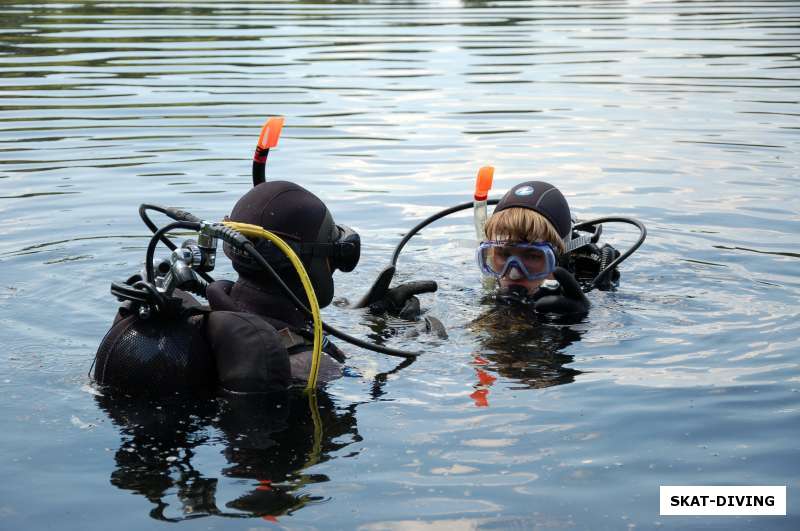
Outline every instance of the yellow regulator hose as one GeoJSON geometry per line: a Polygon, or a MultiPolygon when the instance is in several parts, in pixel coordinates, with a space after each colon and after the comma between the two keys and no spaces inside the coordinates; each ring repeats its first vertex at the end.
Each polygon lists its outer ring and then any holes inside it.
{"type": "Polygon", "coordinates": [[[309,277],[301,261],[292,248],[281,238],[259,226],[250,224],[228,221],[222,223],[249,238],[263,238],[269,240],[285,254],[297,272],[304,288],[313,318],[313,355],[306,388],[307,392],[316,390],[322,347],[322,321],[317,299],[309,277]]]}

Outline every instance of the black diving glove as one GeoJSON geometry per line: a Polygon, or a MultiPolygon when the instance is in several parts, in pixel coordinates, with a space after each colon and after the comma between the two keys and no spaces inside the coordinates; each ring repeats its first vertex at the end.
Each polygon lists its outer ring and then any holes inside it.
{"type": "Polygon", "coordinates": [[[416,281],[403,284],[388,290],[381,299],[369,305],[371,313],[388,313],[399,317],[406,320],[416,320],[422,312],[420,306],[420,302],[416,295],[424,293],[429,293],[437,291],[439,285],[434,281],[416,281]]]}
{"type": "Polygon", "coordinates": [[[535,302],[534,309],[540,313],[553,313],[562,315],[575,314],[588,314],[590,303],[574,276],[564,268],[557,267],[553,273],[555,279],[560,285],[556,288],[549,288],[547,280],[532,297],[535,302]]]}

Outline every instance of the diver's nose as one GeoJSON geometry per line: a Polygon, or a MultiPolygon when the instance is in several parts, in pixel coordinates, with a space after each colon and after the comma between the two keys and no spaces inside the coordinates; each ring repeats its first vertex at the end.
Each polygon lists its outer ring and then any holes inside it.
{"type": "Polygon", "coordinates": [[[522,272],[519,268],[514,265],[512,265],[507,273],[508,278],[513,281],[521,280],[525,277],[522,272]]]}

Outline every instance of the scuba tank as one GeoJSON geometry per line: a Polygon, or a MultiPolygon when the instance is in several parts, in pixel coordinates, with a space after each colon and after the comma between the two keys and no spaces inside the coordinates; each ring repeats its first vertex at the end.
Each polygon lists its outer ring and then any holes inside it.
{"type": "Polygon", "coordinates": [[[209,312],[186,292],[191,292],[204,297],[206,284],[198,275],[213,269],[216,242],[206,239],[206,247],[202,247],[193,240],[189,240],[174,250],[170,259],[161,261],[152,271],[161,273],[151,282],[145,281],[142,275],[134,275],[123,283],[112,283],[111,291],[122,303],[111,327],[99,345],[93,366],[93,376],[96,383],[136,396],[167,396],[178,394],[197,396],[209,395],[216,389],[215,364],[205,334],[206,319],[209,312]]]}
{"type": "Polygon", "coordinates": [[[143,319],[137,311],[132,311],[129,306],[121,306],[114,323],[101,342],[96,355],[93,377],[97,383],[137,396],[166,396],[176,394],[187,394],[191,396],[205,396],[216,388],[214,362],[204,334],[205,316],[203,312],[184,309],[170,315],[162,315],[157,319],[143,319]]]}

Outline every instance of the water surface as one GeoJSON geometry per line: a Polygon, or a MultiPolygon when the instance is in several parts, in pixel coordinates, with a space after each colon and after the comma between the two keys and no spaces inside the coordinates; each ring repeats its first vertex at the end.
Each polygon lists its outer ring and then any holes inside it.
{"type": "MultiPolygon", "coordinates": [[[[708,528],[797,529],[800,308],[800,208],[799,185],[800,3],[793,1],[623,2],[196,2],[144,1],[3,2],[0,8],[0,258],[0,439],[3,448],[0,529],[144,529],[166,520],[202,529],[288,528],[708,528]],[[478,167],[496,166],[494,196],[525,179],[548,180],[562,188],[578,218],[620,214],[640,218],[651,230],[646,245],[624,265],[619,291],[592,294],[593,312],[576,326],[508,327],[501,332],[472,324],[486,310],[468,242],[473,237],[470,216],[452,217],[423,232],[400,259],[399,280],[436,279],[441,289],[422,303],[447,324],[450,340],[408,334],[388,339],[390,345],[427,351],[411,366],[351,347],[350,373],[311,402],[299,395],[280,403],[132,404],[95,395],[86,371],[116,308],[108,286],[140,268],[148,236],[135,211],[142,201],[180,206],[208,219],[220,219],[250,186],[250,155],[265,117],[287,117],[279,147],[270,156],[268,177],[294,180],[323,197],[338,220],[359,230],[365,243],[358,273],[336,275],[337,297],[356,300],[389,258],[404,231],[438,209],[468,200],[478,167]],[[658,485],[788,485],[789,516],[762,518],[658,517],[658,485]]],[[[366,315],[334,305],[324,311],[325,319],[364,338],[379,335],[366,315]]],[[[622,248],[634,240],[626,227],[608,227],[604,237],[622,248]]],[[[216,276],[231,277],[224,262],[216,276]]]]}

